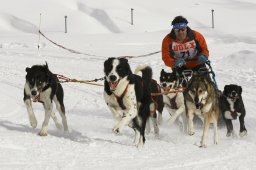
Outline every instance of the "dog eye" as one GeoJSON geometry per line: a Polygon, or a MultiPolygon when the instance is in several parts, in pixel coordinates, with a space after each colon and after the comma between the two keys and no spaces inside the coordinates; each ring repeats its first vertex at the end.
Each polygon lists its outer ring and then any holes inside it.
{"type": "Polygon", "coordinates": [[[201,93],[204,91],[200,90],[197,92],[201,93]]]}
{"type": "Polygon", "coordinates": [[[30,82],[33,83],[34,81],[34,79],[31,79],[30,82]]]}
{"type": "Polygon", "coordinates": [[[115,68],[118,70],[116,71],[121,71],[123,69],[120,67],[115,68]]]}

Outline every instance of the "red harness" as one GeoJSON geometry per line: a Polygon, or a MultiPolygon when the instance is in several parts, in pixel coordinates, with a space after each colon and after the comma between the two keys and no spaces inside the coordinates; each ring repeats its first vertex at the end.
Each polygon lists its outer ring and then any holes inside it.
{"type": "Polygon", "coordinates": [[[44,103],[44,102],[40,100],[40,92],[38,95],[33,98],[30,99],[34,102],[37,102],[44,103]]]}
{"type": "Polygon", "coordinates": [[[123,93],[119,96],[117,96],[117,95],[113,93],[120,107],[124,110],[126,109],[125,105],[123,103],[123,98],[127,92],[128,90],[128,85],[129,85],[128,83],[123,93]]]}

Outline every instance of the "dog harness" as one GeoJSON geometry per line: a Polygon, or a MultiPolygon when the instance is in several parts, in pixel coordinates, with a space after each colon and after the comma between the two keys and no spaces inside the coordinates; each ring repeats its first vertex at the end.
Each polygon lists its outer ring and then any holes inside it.
{"type": "Polygon", "coordinates": [[[117,96],[117,95],[113,93],[120,107],[124,110],[126,109],[125,105],[123,103],[123,98],[127,92],[128,88],[128,83],[123,93],[119,96],[117,96]]]}
{"type": "MultiPolygon", "coordinates": [[[[231,110],[231,107],[230,110],[227,111],[229,111],[231,116],[233,119],[237,119],[238,113],[234,108],[234,111],[231,110]]],[[[224,96],[227,98],[230,98],[232,101],[233,102],[235,103],[236,99],[239,99],[239,96],[231,97],[230,97],[223,95],[224,96]]]]}
{"type": "MultiPolygon", "coordinates": [[[[151,95],[151,99],[153,102],[155,106],[153,111],[150,111],[152,115],[155,113],[158,108],[158,105],[156,101],[155,100],[156,99],[159,97],[157,96],[156,95],[154,100],[154,97],[153,95],[151,95]]],[[[152,80],[152,81],[157,87],[159,92],[160,90],[161,92],[161,87],[160,86],[157,82],[156,80],[152,80]]]]}
{"type": "Polygon", "coordinates": [[[170,102],[170,106],[171,104],[170,108],[173,109],[178,109],[176,102],[177,95],[177,93],[174,97],[169,100],[170,102]]]}

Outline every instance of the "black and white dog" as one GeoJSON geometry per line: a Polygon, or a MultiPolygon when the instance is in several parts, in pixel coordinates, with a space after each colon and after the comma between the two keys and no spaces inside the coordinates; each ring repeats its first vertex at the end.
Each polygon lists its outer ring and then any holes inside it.
{"type": "Polygon", "coordinates": [[[176,76],[176,72],[167,72],[163,69],[162,68],[160,75],[160,83],[162,88],[162,92],[165,93],[163,96],[165,107],[168,111],[171,117],[169,120],[169,123],[172,124],[175,122],[176,124],[180,126],[180,130],[186,133],[187,131],[187,119],[185,109],[184,99],[183,92],[176,92],[170,93],[171,90],[175,90],[174,89],[179,87],[178,77],[176,76]],[[181,118],[181,121],[183,122],[178,122],[180,121],[176,118],[181,118]]]}
{"type": "Polygon", "coordinates": [[[247,134],[247,131],[245,127],[244,120],[246,113],[244,105],[242,98],[242,87],[234,84],[229,84],[231,85],[226,85],[224,88],[223,94],[220,98],[220,106],[223,116],[224,119],[226,123],[227,128],[227,132],[226,136],[228,137],[232,135],[231,134],[235,136],[235,134],[233,130],[233,127],[232,120],[237,119],[237,117],[239,117],[240,125],[240,131],[239,135],[242,137],[247,134]]]}
{"type": "Polygon", "coordinates": [[[105,82],[104,83],[104,97],[105,101],[108,106],[114,117],[118,122],[112,130],[115,133],[120,133],[127,124],[134,129],[135,133],[135,138],[134,142],[137,147],[142,146],[145,142],[145,128],[146,122],[150,114],[151,94],[152,69],[147,66],[139,67],[135,70],[142,72],[142,77],[138,75],[132,73],[127,59],[123,58],[108,58],[104,63],[105,82]]]}
{"type": "Polygon", "coordinates": [[[26,80],[24,90],[24,97],[23,99],[26,106],[29,118],[30,123],[33,128],[36,128],[37,122],[32,106],[31,99],[35,102],[40,102],[43,104],[45,111],[45,118],[40,132],[39,133],[40,136],[47,136],[48,125],[50,117],[54,120],[55,124],[58,129],[62,129],[62,125],[58,122],[54,112],[53,111],[53,101],[55,102],[57,110],[58,110],[62,119],[62,123],[64,127],[64,131],[68,131],[67,120],[66,120],[64,103],[63,102],[64,94],[62,86],[58,83],[58,79],[56,75],[51,72],[48,68],[47,62],[46,65],[34,65],[30,68],[26,67],[26,80]]]}

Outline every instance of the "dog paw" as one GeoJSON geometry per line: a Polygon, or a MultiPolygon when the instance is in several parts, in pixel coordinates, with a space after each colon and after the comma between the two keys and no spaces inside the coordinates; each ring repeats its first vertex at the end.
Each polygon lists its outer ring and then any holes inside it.
{"type": "Polygon", "coordinates": [[[190,136],[191,136],[195,134],[194,130],[190,129],[189,128],[188,133],[190,136]]]}
{"type": "Polygon", "coordinates": [[[30,125],[34,128],[38,127],[37,126],[37,120],[35,118],[31,118],[30,121],[30,125]]]}
{"type": "Polygon", "coordinates": [[[158,114],[157,122],[159,126],[160,125],[163,123],[163,119],[162,114],[158,114]]]}
{"type": "Polygon", "coordinates": [[[139,150],[141,148],[145,145],[143,143],[139,143],[135,145],[139,150]]]}
{"type": "Polygon", "coordinates": [[[113,128],[112,130],[115,134],[119,134],[120,132],[119,128],[113,128]]]}
{"type": "Polygon", "coordinates": [[[201,148],[206,148],[207,147],[205,143],[206,142],[201,141],[200,144],[199,148],[200,147],[201,148]]]}
{"type": "Polygon", "coordinates": [[[46,132],[42,130],[41,130],[38,135],[41,136],[47,136],[47,132],[46,132]]]}
{"type": "Polygon", "coordinates": [[[59,123],[57,123],[55,124],[57,129],[61,130],[62,129],[62,125],[59,123]]]}
{"type": "Polygon", "coordinates": [[[201,145],[198,147],[202,148],[206,148],[208,147],[204,144],[205,145],[201,145]]]}
{"type": "Polygon", "coordinates": [[[159,128],[157,127],[155,128],[154,129],[154,133],[156,137],[159,137],[159,128]]]}
{"type": "Polygon", "coordinates": [[[149,135],[151,131],[151,129],[146,129],[145,132],[148,136],[149,135]]]}
{"type": "Polygon", "coordinates": [[[230,137],[232,133],[231,132],[227,132],[226,137],[230,137]]]}
{"type": "Polygon", "coordinates": [[[144,143],[142,138],[141,136],[138,142],[138,143],[135,144],[135,145],[138,149],[143,147],[144,145],[144,143]]]}
{"type": "Polygon", "coordinates": [[[195,132],[189,132],[188,134],[191,136],[195,134],[195,132]]]}
{"type": "Polygon", "coordinates": [[[243,137],[247,135],[247,130],[245,130],[239,133],[240,138],[241,137],[243,137]]]}
{"type": "Polygon", "coordinates": [[[151,132],[151,126],[149,120],[146,124],[145,133],[148,134],[151,132]]]}

